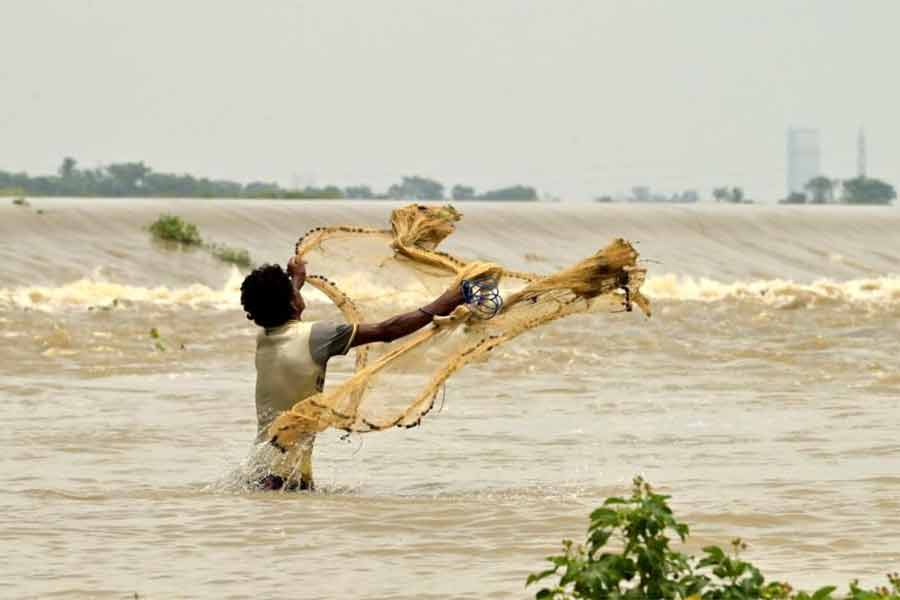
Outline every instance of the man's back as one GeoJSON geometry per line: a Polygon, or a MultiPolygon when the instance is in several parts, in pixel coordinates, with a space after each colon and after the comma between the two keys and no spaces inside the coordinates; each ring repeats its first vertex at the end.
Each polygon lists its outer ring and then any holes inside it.
{"type": "Polygon", "coordinates": [[[353,340],[355,327],[327,322],[312,322],[290,321],[283,326],[262,330],[257,337],[256,366],[257,373],[256,390],[256,400],[259,434],[263,435],[270,422],[279,414],[290,409],[296,403],[323,390],[327,360],[335,355],[346,354],[353,340]]]}

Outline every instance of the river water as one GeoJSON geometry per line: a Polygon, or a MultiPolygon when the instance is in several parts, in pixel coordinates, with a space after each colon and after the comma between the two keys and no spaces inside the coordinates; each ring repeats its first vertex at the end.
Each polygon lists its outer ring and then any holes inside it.
{"type": "MultiPolygon", "coordinates": [[[[656,311],[649,321],[637,313],[581,316],[531,333],[450,379],[444,403],[417,428],[356,436],[321,435],[316,447],[317,493],[258,493],[238,484],[254,438],[254,328],[239,309],[240,272],[199,251],[185,251],[152,242],[144,227],[165,211],[197,223],[204,238],[249,249],[256,262],[286,261],[298,236],[311,227],[334,224],[386,226],[392,203],[162,200],[32,199],[30,207],[0,206],[0,597],[134,598],[209,597],[522,598],[534,593],[523,584],[565,537],[581,539],[590,510],[608,495],[627,494],[632,476],[642,474],[673,497],[675,513],[693,526],[688,551],[741,536],[751,545],[745,554],[771,575],[805,587],[859,578],[870,585],[900,565],[900,213],[894,208],[461,204],[464,218],[444,249],[467,257],[498,261],[512,268],[550,272],[601,248],[614,236],[634,240],[650,267],[646,291],[656,311]]],[[[351,371],[351,358],[332,359],[329,376],[337,379],[351,371]]],[[[312,318],[329,310],[311,302],[312,318]]]]}

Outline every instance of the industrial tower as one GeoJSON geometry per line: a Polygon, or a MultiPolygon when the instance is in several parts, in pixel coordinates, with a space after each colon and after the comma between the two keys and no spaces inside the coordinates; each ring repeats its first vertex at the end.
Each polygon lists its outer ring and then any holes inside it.
{"type": "Polygon", "coordinates": [[[815,129],[803,128],[789,128],[787,132],[787,196],[796,193],[806,193],[805,185],[813,178],[821,175],[820,162],[819,131],[815,129]]]}

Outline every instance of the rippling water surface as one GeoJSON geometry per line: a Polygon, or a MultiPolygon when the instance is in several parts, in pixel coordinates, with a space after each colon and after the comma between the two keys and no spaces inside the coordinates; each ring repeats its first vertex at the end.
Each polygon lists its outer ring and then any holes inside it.
{"type": "MultiPolygon", "coordinates": [[[[693,526],[690,549],[740,536],[751,542],[747,556],[770,574],[807,587],[857,577],[870,584],[900,564],[900,240],[900,212],[895,209],[545,205],[461,205],[465,217],[445,248],[465,256],[498,261],[514,268],[550,272],[599,248],[616,235],[638,241],[643,257],[653,260],[646,289],[655,304],[653,319],[627,314],[581,316],[532,333],[451,379],[443,406],[415,429],[343,438],[327,433],[316,444],[317,493],[277,494],[247,491],[238,483],[255,432],[253,351],[255,331],[239,309],[240,273],[201,253],[153,244],[144,228],[163,211],[181,214],[212,240],[248,248],[256,261],[285,261],[297,237],[310,227],[331,224],[385,225],[392,203],[34,200],[31,208],[0,205],[0,543],[0,594],[4,597],[264,597],[525,598],[524,580],[565,537],[581,537],[589,510],[608,495],[626,493],[632,475],[640,473],[674,496],[675,511],[693,526]]],[[[329,369],[334,380],[350,372],[350,359],[333,359],[329,369]]],[[[330,315],[327,307],[312,301],[310,317],[330,315]]]]}

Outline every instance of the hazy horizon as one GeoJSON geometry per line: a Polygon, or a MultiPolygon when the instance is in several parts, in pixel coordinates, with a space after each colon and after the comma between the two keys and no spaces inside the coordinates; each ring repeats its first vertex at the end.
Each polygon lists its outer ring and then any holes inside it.
{"type": "Polygon", "coordinates": [[[64,156],[75,156],[82,166],[141,159],[157,170],[239,180],[274,180],[284,185],[366,184],[380,190],[410,174],[486,189],[521,183],[570,201],[624,192],[639,184],[667,194],[697,188],[707,201],[714,185],[742,185],[750,196],[767,203],[784,195],[786,129],[791,125],[820,130],[823,172],[832,177],[854,176],[857,129],[866,127],[869,175],[900,184],[900,170],[891,158],[900,152],[900,86],[888,73],[888,60],[900,47],[892,27],[900,13],[896,3],[764,2],[748,6],[710,2],[662,3],[511,2],[430,4],[412,2],[354,3],[272,2],[257,6],[211,2],[135,4],[108,0],[16,3],[0,0],[13,24],[0,40],[4,60],[0,66],[0,170],[53,173],[64,156]]]}

